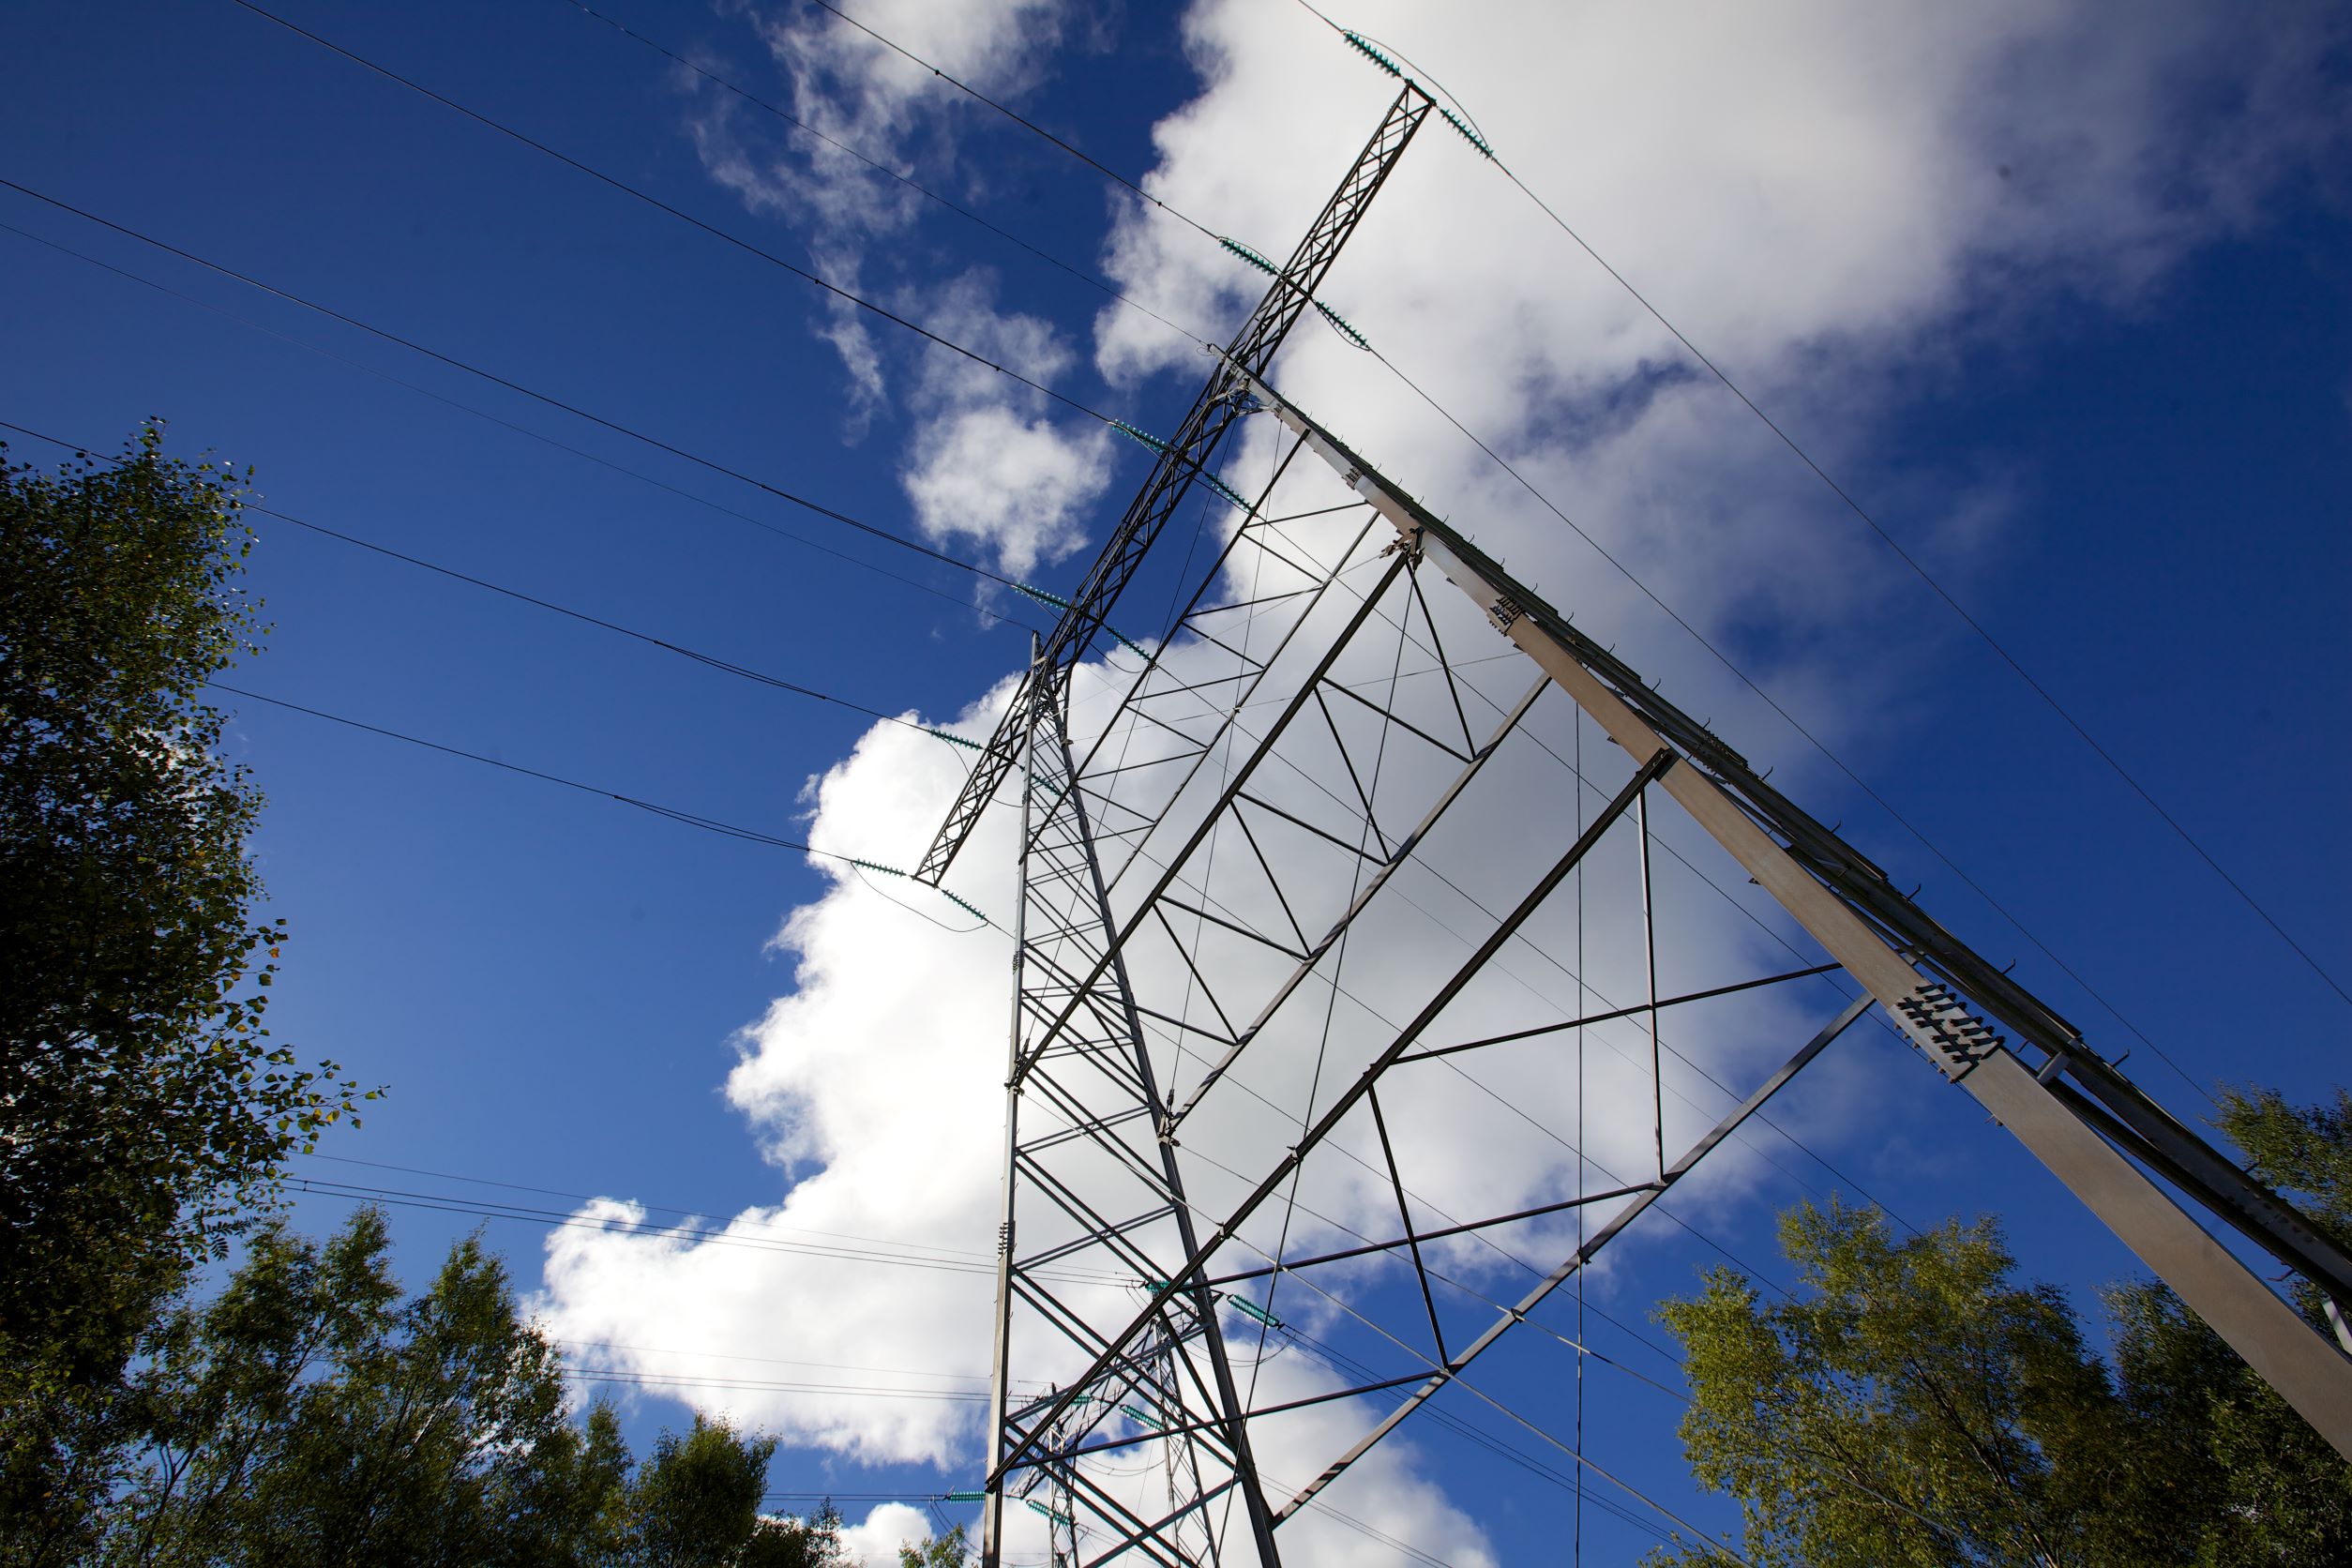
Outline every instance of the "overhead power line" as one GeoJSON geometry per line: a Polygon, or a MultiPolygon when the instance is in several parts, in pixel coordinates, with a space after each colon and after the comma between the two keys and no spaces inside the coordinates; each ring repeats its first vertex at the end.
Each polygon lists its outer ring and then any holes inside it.
{"type": "Polygon", "coordinates": [[[268,294],[480,379],[755,489],[807,511],[1008,588],[1024,586],[1011,578],[950,554],[647,433],[277,286],[14,181],[0,176],[0,186],[268,294]]]}
{"type": "MultiPolygon", "coordinates": [[[[640,798],[282,699],[271,697],[215,680],[205,684],[213,689],[306,715],[333,723],[628,806],[705,832],[731,838],[838,862],[855,868],[909,880],[909,873],[897,868],[640,798]]],[[[942,887],[935,890],[987,926],[995,926],[983,912],[942,887]]]]}
{"type": "MultiPolygon", "coordinates": [[[[700,664],[765,686],[837,706],[966,748],[976,749],[977,743],[936,728],[671,641],[248,500],[240,503],[243,509],[278,520],[320,535],[670,652],[700,664]]],[[[0,420],[0,427],[77,451],[90,450],[9,421],[0,420]]]]}
{"type": "Polygon", "coordinates": [[[878,303],[611,175],[265,9],[249,0],[230,2],[341,57],[435,102],[806,281],[831,295],[900,327],[932,344],[1010,379],[1059,403],[1107,425],[1113,419],[1078,400],[955,340],[925,327],[878,303]]]}
{"type": "MultiPolygon", "coordinates": [[[[602,1234],[684,1241],[697,1247],[719,1246],[984,1277],[994,1274],[994,1263],[769,1239],[698,1227],[584,1214],[443,1194],[380,1187],[291,1175],[285,1179],[296,1193],[359,1204],[381,1205],[523,1223],[541,1229],[582,1229],[602,1234]]],[[[1053,1277],[1063,1283],[1123,1289],[1133,1286],[1133,1278],[1071,1270],[1054,1272],[1053,1277]]]]}
{"type": "MultiPolygon", "coordinates": [[[[2145,1032],[2071,965],[1916,825],[1895,808],[1854,769],[1797,721],[1751,677],[1636,577],[1600,547],[1556,505],[1501,456],[1492,445],[1478,435],[1377,349],[1375,355],[1415,395],[1422,399],[1556,516],[1567,522],[1636,587],[1686,629],[1738,679],[1765,701],[1810,746],[1863,792],[1897,825],[1984,901],[1988,907],[2077,985],[2088,997],[2168,1065],[2194,1091],[2209,1101],[2212,1093],[2145,1032]]],[[[2108,752],[1997,643],[1995,648],[2118,775],[2238,893],[2291,949],[2348,1003],[2352,997],[2251,895],[2199,845],[2108,752]]],[[[1122,187],[1138,193],[1229,250],[1234,249],[1232,243],[1202,224],[1144,192],[1135,183],[989,98],[971,88],[868,26],[827,5],[825,8],[907,58],[934,71],[940,78],[1074,156],[1122,187]]],[[[1696,357],[1761,418],[1765,416],[1722,371],[1651,306],[1650,302],[1546,206],[1545,211],[1620,282],[1646,309],[1651,311],[1696,357]]],[[[1802,460],[1898,551],[1914,570],[1926,579],[1924,568],[1905,551],[1836,484],[1777,426],[1768,419],[1764,420],[1802,460]]],[[[1515,184],[1521,183],[1471,128],[1456,126],[1490,161],[1496,162],[1515,184]]],[[[1931,577],[1928,582],[1990,643],[1991,634],[1965,611],[1931,577]]],[[[1346,39],[1349,31],[1311,5],[1302,4],[1319,21],[1346,39]]],[[[1522,184],[1521,188],[1541,206],[1543,202],[1522,184]]]]}
{"type": "MultiPolygon", "coordinates": [[[[510,1181],[344,1155],[308,1152],[303,1158],[429,1178],[587,1203],[612,1196],[546,1187],[510,1181]]],[[[943,1255],[950,1259],[991,1262],[993,1252],[786,1225],[764,1220],[755,1228],[763,1232],[853,1243],[867,1246],[943,1255]]],[[[706,1225],[742,1226],[742,1217],[634,1199],[629,1200],[641,1209],[706,1225]]],[[[935,1375],[900,1368],[864,1366],[836,1368],[839,1369],[879,1371],[903,1375],[935,1375]]],[[[649,1349],[641,1347],[606,1347],[623,1349],[649,1349]]]]}
{"type": "MultiPolygon", "coordinates": [[[[327,349],[41,235],[1,222],[0,230],[282,342],[363,373],[691,503],[918,591],[970,608],[993,626],[1007,623],[1035,630],[1033,623],[943,590],[663,480],[351,357],[327,349]]],[[[16,426],[8,427],[77,452],[96,450],[16,426]]],[[[982,578],[989,576],[984,569],[956,558],[935,556],[982,578]]]]}
{"type": "Polygon", "coordinates": [[[884,1398],[954,1404],[985,1404],[989,1396],[985,1390],[964,1391],[906,1388],[890,1386],[763,1380],[641,1372],[633,1368],[565,1365],[564,1376],[579,1381],[684,1394],[697,1389],[713,1388],[752,1393],[781,1393],[837,1397],[884,1398]]]}
{"type": "Polygon", "coordinates": [[[1141,200],[1214,240],[1219,235],[1067,141],[927,60],[922,59],[874,28],[825,0],[814,0],[821,8],[951,86],[1063,150],[1141,200]]]}

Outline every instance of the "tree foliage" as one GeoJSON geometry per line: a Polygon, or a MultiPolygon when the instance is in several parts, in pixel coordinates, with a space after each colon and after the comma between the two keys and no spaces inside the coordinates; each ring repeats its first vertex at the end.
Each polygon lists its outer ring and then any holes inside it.
{"type": "Polygon", "coordinates": [[[364,1210],[322,1247],[273,1222],[261,1226],[227,1288],[209,1304],[178,1305],[155,1331],[123,1400],[107,1502],[97,1512],[95,1562],[178,1568],[215,1563],[354,1564],[400,1561],[560,1564],[608,1558],[623,1531],[629,1459],[611,1411],[599,1409],[578,1425],[566,1418],[559,1356],[536,1332],[517,1322],[504,1266],[469,1239],[454,1248],[430,1288],[405,1303],[392,1273],[382,1214],[364,1210]]]}
{"type": "Polygon", "coordinates": [[[900,1568],[964,1568],[971,1560],[966,1527],[957,1524],[943,1535],[929,1537],[920,1544],[902,1545],[898,1552],[900,1568]]]}
{"type": "Polygon", "coordinates": [[[243,845],[260,799],[244,774],[217,756],[222,719],[201,697],[206,681],[255,643],[255,609],[238,581],[251,543],[230,475],[166,457],[153,427],[113,465],[83,462],[53,474],[0,464],[0,1514],[77,1513],[88,1500],[67,1487],[83,1433],[157,1305],[271,1181],[283,1155],[351,1108],[354,1086],[299,1067],[262,1025],[283,931],[255,915],[260,888],[243,845]]]}
{"type": "MultiPolygon", "coordinates": [[[[1772,1302],[1736,1270],[1711,1271],[1698,1296],[1666,1304],[1660,1315],[1683,1344],[1694,1399],[1681,1430],[1696,1478],[1740,1502],[1746,1555],[1760,1564],[1835,1568],[1902,1565],[2333,1564],[2352,1560],[2352,1470],[2164,1286],[2135,1282],[2106,1293],[2114,1364],[2095,1353],[2062,1292],[2021,1282],[1995,1222],[1957,1223],[1899,1241],[1877,1212],[1832,1205],[1785,1214],[1780,1244],[1801,1280],[1796,1297],[1772,1302]]],[[[2267,1182],[2302,1194],[2314,1219],[2337,1229],[2352,1212],[2352,1100],[2299,1110],[2269,1093],[2225,1095],[2222,1123],[2267,1182]]],[[[1699,1549],[1660,1560],[1712,1561],[1699,1549]]]]}
{"type": "Polygon", "coordinates": [[[811,1520],[767,1519],[759,1513],[775,1440],[699,1417],[686,1434],[665,1433],[642,1465],[634,1465],[612,1410],[599,1404],[576,1419],[566,1409],[561,1353],[535,1329],[520,1321],[505,1266],[471,1238],[455,1245],[429,1288],[405,1300],[394,1274],[381,1213],[364,1209],[323,1244],[273,1221],[258,1226],[227,1285],[207,1303],[182,1301],[154,1325],[110,1415],[90,1509],[73,1528],[31,1518],[0,1520],[0,1560],[32,1568],[83,1561],[97,1568],[354,1568],[384,1563],[461,1563],[481,1568],[842,1568],[838,1518],[829,1507],[811,1520]]]}

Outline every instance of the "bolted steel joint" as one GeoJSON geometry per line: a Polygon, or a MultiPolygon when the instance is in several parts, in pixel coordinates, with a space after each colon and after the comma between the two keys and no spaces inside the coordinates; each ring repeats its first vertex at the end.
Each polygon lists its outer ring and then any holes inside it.
{"type": "Polygon", "coordinates": [[[1922,982],[1896,1005],[1911,1039],[1955,1083],[2003,1045],[2001,1038],[1989,1025],[1968,1011],[1957,995],[1941,983],[1922,982]]]}

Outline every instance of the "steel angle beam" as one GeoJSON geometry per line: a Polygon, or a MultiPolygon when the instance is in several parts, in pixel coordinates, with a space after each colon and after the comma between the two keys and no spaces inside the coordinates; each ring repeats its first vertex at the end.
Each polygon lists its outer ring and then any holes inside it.
{"type": "Polygon", "coordinates": [[[1091,822],[1061,712],[1043,686],[1033,686],[1025,740],[1013,1016],[1008,1040],[1006,1135],[990,1400],[992,1448],[1015,1458],[990,1471],[983,1504],[982,1560],[1002,1562],[1009,1470],[1049,1488],[1041,1506],[1078,1550],[1078,1534],[1158,1561],[1189,1562],[1198,1555],[1177,1542],[1180,1529],[1211,1531],[1206,1500],[1238,1491],[1256,1561],[1277,1563],[1270,1509],[1260,1488],[1213,1298],[1204,1290],[1163,1290],[1145,1310],[1159,1327],[1123,1346],[1111,1344],[1080,1304],[1054,1288],[1053,1272],[1089,1254],[1144,1280],[1159,1271],[1151,1241],[1188,1256],[1197,1242],[1174,1149],[1153,1134],[1165,1110],[1123,957],[1110,942],[1109,911],[1091,822]],[[1168,1515],[1149,1520],[1082,1472],[1063,1451],[1080,1441],[1111,1410],[1130,1401],[1166,1424],[1205,1410],[1215,1434],[1171,1440],[1168,1515]],[[1064,1342],[1099,1364],[1075,1394],[1108,1401],[1102,1410],[1076,1416],[1077,1399],[1013,1410],[1010,1392],[1018,1356],[1045,1350],[1030,1334],[1064,1342]],[[1017,1225],[1039,1204],[1055,1231],[1048,1244],[1022,1249],[1017,1225]]]}
{"type": "Polygon", "coordinates": [[[2131,1156],[2168,1178],[2176,1191],[2277,1257],[2337,1301],[2352,1302],[2352,1255],[2179,1122],[2084,1043],[2072,1025],[1921,911],[1861,853],[1763,782],[1736,752],[1654,691],[1632,669],[1574,629],[1562,614],[1268,385],[1253,369],[1233,366],[1255,397],[1392,523],[1406,551],[1425,554],[1631,756],[1669,750],[1679,761],[1660,787],[1886,1009],[1893,1024],[1949,1078],[1963,1087],[2068,1186],[2344,1455],[2352,1459],[2352,1362],[2189,1215],[2131,1156]],[[2040,1071],[2018,1056],[1987,1018],[2007,1024],[2041,1053],[2040,1071]],[[2087,1096],[2109,1114],[2087,1116],[2087,1096]],[[2079,1093],[2057,1082],[2063,1074],[2083,1087],[2079,1093]]]}

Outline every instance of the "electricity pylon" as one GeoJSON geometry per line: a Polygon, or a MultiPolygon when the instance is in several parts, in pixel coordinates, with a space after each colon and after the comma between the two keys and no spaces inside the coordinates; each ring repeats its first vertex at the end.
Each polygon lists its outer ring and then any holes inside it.
{"type": "Polygon", "coordinates": [[[1772,1097],[1872,1010],[2038,1157],[2332,1443],[2352,1457],[2352,1364],[2182,1208],[2220,1220],[2339,1303],[2352,1303],[2352,1257],[2153,1102],[2049,1007],[1925,914],[1871,862],[1758,776],[1739,754],[1272,387],[1269,361],[1431,105],[1410,83],[1196,400],[1052,636],[1039,643],[1012,703],[921,867],[936,882],[1004,779],[1019,770],[1020,880],[982,1560],[1003,1560],[1008,1499],[1043,1515],[1056,1561],[1278,1562],[1279,1532],[1401,1425],[1442,1398],[1522,1417],[1470,1371],[1719,1148],[1744,1138],[1772,1097]],[[1578,1138],[1573,1169],[1507,1212],[1439,1205],[1417,1164],[1419,1104],[1461,1083],[1530,1124],[1534,1119],[1462,1065],[1568,1046],[1520,1073],[1534,1094],[1614,1024],[1638,1031],[1630,1068],[1651,1101],[1642,1168],[1609,1170],[1578,1138]],[[1651,820],[1653,801],[1695,831],[1818,953],[1787,972],[1662,996],[1652,849],[1688,860],[1651,820]],[[1155,652],[1143,650],[1110,716],[1074,741],[1070,677],[1081,657],[1113,662],[1108,617],[1155,536],[1198,480],[1242,515],[1155,652]],[[1400,949],[1415,901],[1401,883],[1494,800],[1522,820],[1530,865],[1493,909],[1443,875],[1486,926],[1432,986],[1426,963],[1349,972],[1349,951],[1400,949]],[[1670,1137],[1668,1023],[1728,996],[1795,998],[1805,981],[1844,982],[1791,1053],[1670,1137]],[[1617,923],[1632,992],[1596,1006],[1580,959],[1574,1002],[1500,1029],[1502,958],[1574,903],[1581,944],[1586,875],[1618,853],[1638,869],[1638,911],[1617,923]],[[1564,695],[1579,760],[1586,733],[1608,741],[1607,762],[1571,762],[1575,812],[1533,811],[1508,792],[1513,760],[1532,746],[1565,763],[1530,719],[1548,693],[1564,695]],[[1292,1241],[1301,1184],[1345,1159],[1348,1180],[1395,1204],[1391,1231],[1292,1241]],[[1253,415],[1278,423],[1288,442],[1263,495],[1244,498],[1206,472],[1225,435],[1253,415]],[[1261,1434],[1336,1410],[1356,1425],[1312,1475],[1280,1484],[1260,1466],[1261,1434]],[[1262,507],[1302,452],[1330,466],[1359,505],[1343,519],[1270,518],[1262,507]],[[1304,1292],[1325,1319],[1367,1325],[1378,1365],[1284,1323],[1273,1308],[1277,1285],[1304,1292]],[[1372,1322],[1364,1288],[1383,1262],[1410,1281],[1410,1334],[1372,1322]],[[1263,1153],[1241,1168],[1199,1148],[1218,1108],[1238,1108],[1263,1153]],[[1502,1301],[1452,1259],[1477,1244],[1528,1270],[1529,1283],[1502,1301]],[[1258,1367],[1286,1348],[1312,1360],[1316,1376],[1272,1388],[1258,1367]],[[1304,1104],[1262,1086],[1312,1057],[1304,1104]],[[1500,633],[1512,686],[1491,691],[1499,658],[1468,650],[1500,633]],[[1202,1175],[1234,1185],[1213,1206],[1194,1190],[1202,1175]]]}
{"type": "Polygon", "coordinates": [[[1081,1499],[1152,1560],[1199,1560],[1176,1544],[1190,1530],[1218,1556],[1207,1512],[1229,1491],[1238,1492],[1257,1558],[1277,1563],[1273,1526],[1210,1293],[1164,1290],[1151,1307],[1153,1352],[1123,1348],[1041,1419],[1036,1403],[1014,1404],[1009,1386],[1017,1301],[1078,1350],[1095,1355],[1101,1348],[1085,1317],[1056,1297],[1053,1266],[1101,1260],[1152,1278],[1146,1238],[1164,1230],[1185,1258],[1197,1244],[1172,1145],[1156,1136],[1166,1110],[1113,935],[1096,844],[1064,725],[1069,679],[1163,526],[1191,491],[1241,413],[1236,392],[1244,370],[1265,369],[1434,105],[1408,83],[1215,369],[1050,639],[1035,649],[1024,680],[916,874],[937,883],[1008,771],[1023,768],[1021,879],[991,1398],[992,1464],[984,1505],[983,1562],[993,1568],[1002,1551],[1006,1464],[1052,1433],[1057,1450],[1023,1467],[1030,1485],[1045,1481],[1068,1508],[1023,1496],[1077,1544],[1075,1512],[1081,1499]],[[1104,1425],[1123,1421],[1169,1429],[1185,1458],[1168,1470],[1171,1493],[1191,1485],[1155,1522],[1138,1515],[1062,1456],[1104,1425]],[[1019,1228],[1041,1201],[1078,1230],[1051,1246],[1022,1248],[1019,1228]],[[1033,1094],[1064,1119],[1051,1130],[1023,1138],[1019,1111],[1033,1094]]]}

